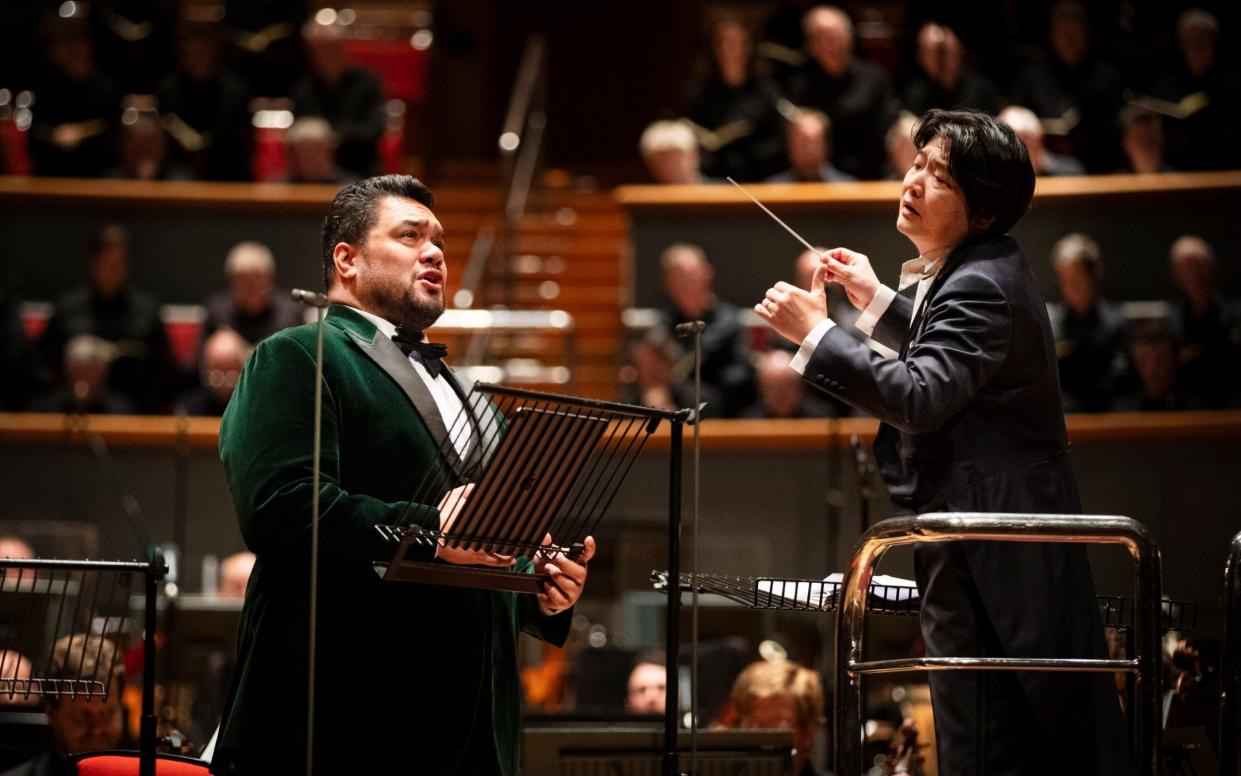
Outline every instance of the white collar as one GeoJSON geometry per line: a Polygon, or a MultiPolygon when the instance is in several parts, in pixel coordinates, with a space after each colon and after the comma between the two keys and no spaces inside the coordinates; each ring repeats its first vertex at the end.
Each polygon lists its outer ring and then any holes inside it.
{"type": "Polygon", "coordinates": [[[902,291],[916,283],[933,278],[942,268],[947,257],[952,251],[947,250],[934,257],[921,255],[914,259],[904,262],[901,267],[898,291],[902,291]]]}
{"type": "Polygon", "coordinates": [[[395,335],[396,329],[396,325],[379,316],[362,309],[348,305],[342,305],[361,315],[375,325],[377,329],[390,339],[395,335]]]}

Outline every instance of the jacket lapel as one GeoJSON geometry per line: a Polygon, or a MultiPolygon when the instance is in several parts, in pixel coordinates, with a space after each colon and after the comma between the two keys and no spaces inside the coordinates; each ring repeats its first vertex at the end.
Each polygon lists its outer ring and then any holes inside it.
{"type": "Polygon", "coordinates": [[[934,297],[949,275],[957,268],[968,251],[969,243],[959,247],[946,261],[944,266],[935,276],[919,309],[914,310],[914,318],[910,326],[899,354],[899,359],[904,361],[911,346],[921,335],[925,327],[926,315],[934,301],[934,297]]]}
{"type": "Polygon", "coordinates": [[[398,384],[415,407],[422,421],[429,431],[442,455],[450,463],[459,478],[464,472],[461,461],[448,437],[448,430],[433,397],[406,357],[392,341],[376,330],[371,340],[353,331],[347,331],[351,340],[398,384]]]}

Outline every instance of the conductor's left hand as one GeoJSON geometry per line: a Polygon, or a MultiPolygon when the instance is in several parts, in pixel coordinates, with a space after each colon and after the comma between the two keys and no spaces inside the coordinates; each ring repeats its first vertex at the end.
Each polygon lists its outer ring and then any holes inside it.
{"type": "Polygon", "coordinates": [[[583,542],[584,548],[578,560],[573,560],[561,553],[544,558],[540,557],[536,570],[547,574],[551,578],[544,584],[544,591],[537,596],[540,610],[545,615],[554,615],[572,607],[581,595],[587,578],[587,564],[596,552],[596,541],[588,535],[583,542]]]}
{"type": "Polygon", "coordinates": [[[822,270],[815,272],[813,285],[810,290],[805,290],[788,283],[781,281],[767,291],[763,300],[754,307],[755,312],[778,333],[793,343],[800,344],[812,329],[828,317],[823,275],[822,270]]]}

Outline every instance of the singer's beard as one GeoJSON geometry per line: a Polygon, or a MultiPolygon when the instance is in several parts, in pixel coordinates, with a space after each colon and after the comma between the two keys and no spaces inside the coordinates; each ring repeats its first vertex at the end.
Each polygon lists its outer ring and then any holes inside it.
{"type": "Polygon", "coordinates": [[[442,296],[431,296],[422,294],[416,286],[405,286],[395,281],[379,283],[371,289],[369,303],[376,313],[396,325],[421,331],[433,325],[443,312],[446,305],[442,296]]]}

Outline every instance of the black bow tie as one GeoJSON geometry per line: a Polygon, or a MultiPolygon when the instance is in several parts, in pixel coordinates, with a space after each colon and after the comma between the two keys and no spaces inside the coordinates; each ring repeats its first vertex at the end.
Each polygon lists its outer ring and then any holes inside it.
{"type": "Polygon", "coordinates": [[[421,338],[421,332],[415,329],[413,333],[402,330],[403,327],[398,326],[392,340],[408,358],[412,353],[417,353],[419,359],[432,378],[438,377],[444,366],[442,360],[447,356],[448,350],[444,344],[424,342],[421,338]]]}

